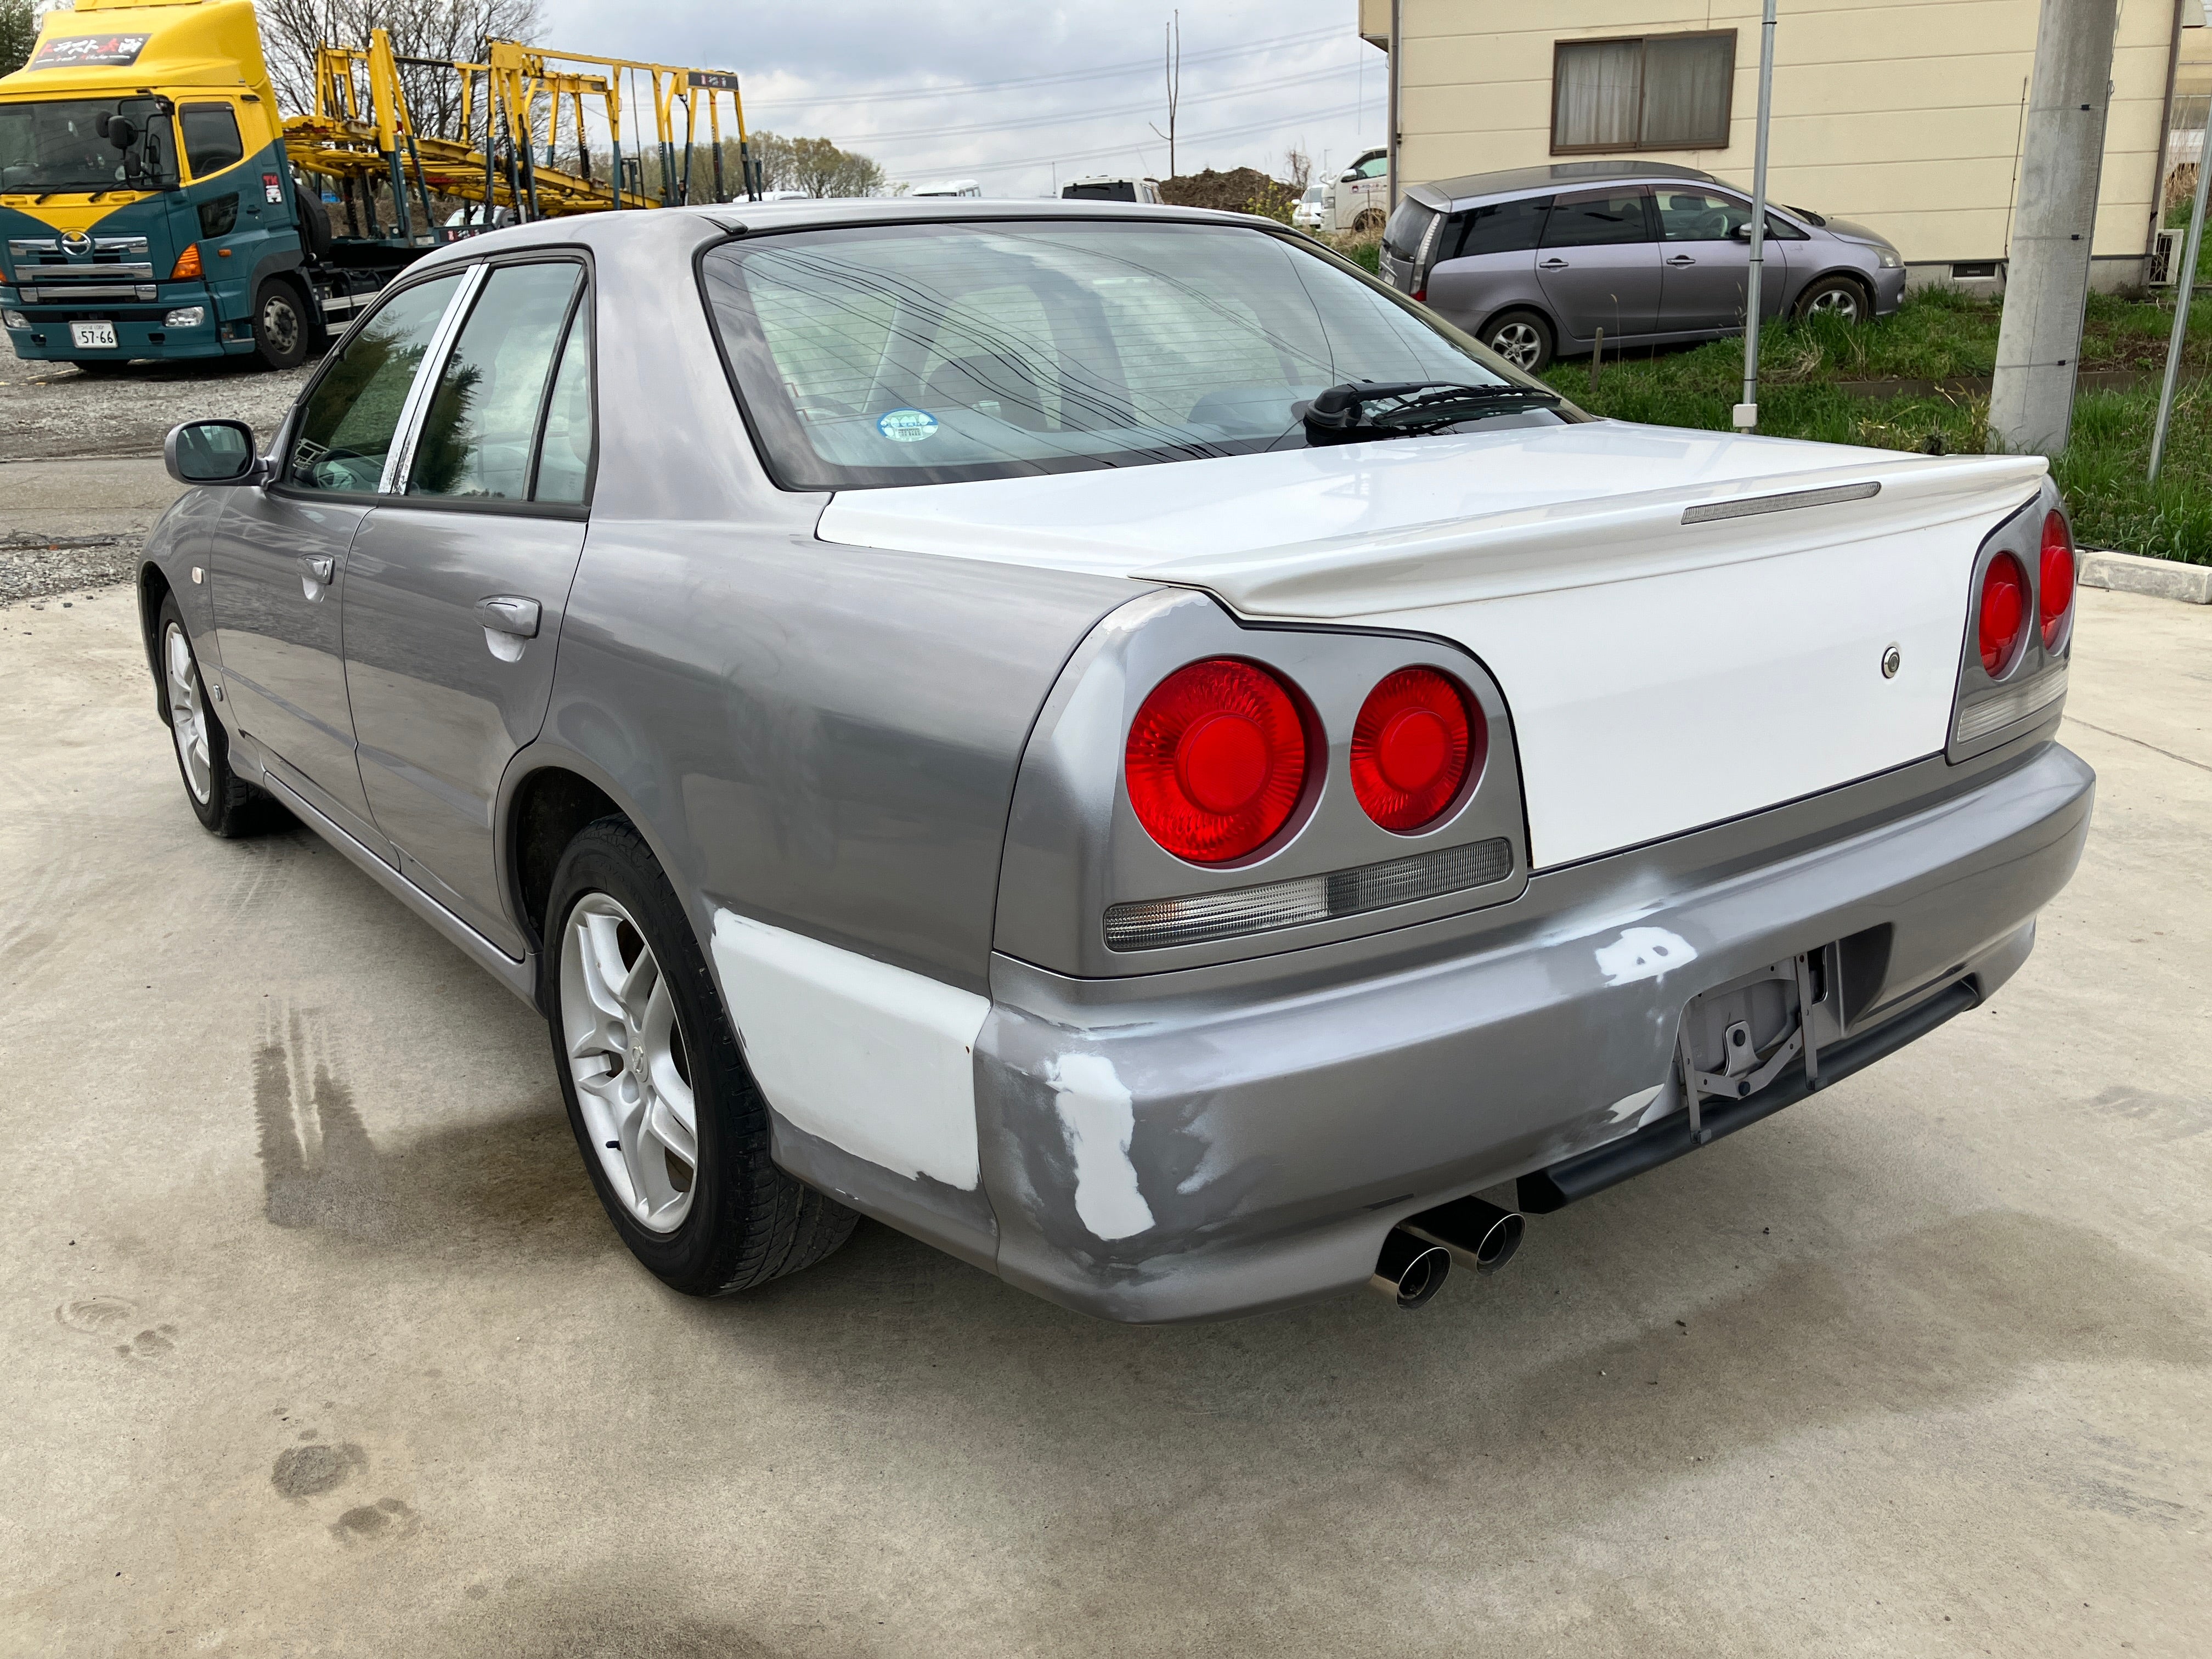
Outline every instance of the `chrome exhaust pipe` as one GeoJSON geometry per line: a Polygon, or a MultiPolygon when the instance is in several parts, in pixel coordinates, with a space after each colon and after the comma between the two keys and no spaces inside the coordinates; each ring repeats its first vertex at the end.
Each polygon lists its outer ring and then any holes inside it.
{"type": "Polygon", "coordinates": [[[1449,1274],[1452,1258],[1449,1249],[1411,1234],[1403,1226],[1393,1228],[1385,1238],[1370,1280],[1370,1286],[1403,1311],[1419,1308],[1433,1297],[1449,1274]]]}
{"type": "Polygon", "coordinates": [[[1519,1249],[1525,1228],[1524,1217],[1471,1195],[1408,1218],[1399,1225],[1419,1239],[1447,1249],[1455,1262],[1479,1273],[1492,1273],[1504,1267],[1519,1249]]]}

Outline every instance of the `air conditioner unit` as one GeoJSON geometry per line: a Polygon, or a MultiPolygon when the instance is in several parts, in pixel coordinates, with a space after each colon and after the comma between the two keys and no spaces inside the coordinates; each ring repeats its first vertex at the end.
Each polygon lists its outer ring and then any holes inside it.
{"type": "Polygon", "coordinates": [[[2147,283],[2153,287],[2172,287],[2174,283],[2186,234],[2185,228],[2156,229],[2148,264],[2147,283]]]}

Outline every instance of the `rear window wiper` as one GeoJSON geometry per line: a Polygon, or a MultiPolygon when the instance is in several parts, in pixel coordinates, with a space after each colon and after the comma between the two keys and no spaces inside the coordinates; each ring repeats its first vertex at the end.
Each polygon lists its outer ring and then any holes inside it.
{"type": "Polygon", "coordinates": [[[1301,411],[1310,445],[1340,443],[1381,436],[1413,435],[1434,431],[1478,416],[1522,408],[1557,406],[1563,398],[1547,389],[1510,384],[1475,385],[1449,381],[1424,382],[1346,382],[1317,394],[1301,411]]]}

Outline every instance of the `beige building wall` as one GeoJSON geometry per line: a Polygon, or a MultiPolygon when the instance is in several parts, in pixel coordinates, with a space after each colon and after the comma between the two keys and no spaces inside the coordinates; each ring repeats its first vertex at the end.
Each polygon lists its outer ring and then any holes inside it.
{"type": "MultiPolygon", "coordinates": [[[[1772,199],[1863,222],[1893,239],[1911,264],[1993,260],[2006,258],[2039,9],[2037,0],[1784,0],[1778,33],[1769,189],[1772,199]]],[[[1686,162],[1747,188],[1753,172],[1760,8],[1753,0],[1401,0],[1404,37],[1400,182],[1407,183],[1549,162],[1553,44],[1560,40],[1735,28],[1737,46],[1730,135],[1726,147],[1691,151],[1618,152],[1625,158],[1686,162]]],[[[2160,167],[2176,0],[2122,0],[2094,252],[2101,260],[2140,259],[2148,246],[2160,167]]],[[[1359,32],[1373,40],[1389,37],[1390,0],[1360,0],[1359,32]]],[[[2100,274],[2100,283],[2137,276],[2132,266],[2100,274]]]]}

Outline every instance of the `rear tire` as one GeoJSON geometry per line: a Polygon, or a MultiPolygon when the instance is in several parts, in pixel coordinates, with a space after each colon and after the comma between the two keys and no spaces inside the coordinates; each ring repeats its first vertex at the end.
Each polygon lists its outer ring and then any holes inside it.
{"type": "Polygon", "coordinates": [[[1381,232],[1385,227],[1385,216],[1379,209],[1362,209],[1354,217],[1352,228],[1355,234],[1373,234],[1381,232]]]}
{"type": "Polygon", "coordinates": [[[618,1234],[642,1265],[672,1288],[691,1296],[718,1297],[753,1287],[820,1261],[846,1242],[859,1218],[854,1212],[793,1179],[770,1161],[769,1108],[750,1078],[694,932],[673,890],[642,837],[627,820],[610,817],[584,828],[563,853],[551,882],[544,946],[545,1001],[559,1084],[592,1182],[618,1234]]]}
{"type": "Polygon", "coordinates": [[[1528,310],[1511,310],[1495,317],[1481,331],[1481,343],[1516,368],[1531,374],[1539,374],[1553,362],[1556,343],[1549,322],[1539,313],[1528,310]]]}
{"type": "Polygon", "coordinates": [[[264,283],[256,295],[252,319],[255,354],[266,368],[285,370],[297,368],[306,359],[310,325],[298,289],[289,281],[274,278],[264,283]]]}
{"type": "Polygon", "coordinates": [[[171,721],[173,744],[189,802],[204,828],[221,837],[239,840],[289,823],[289,817],[267,793],[236,776],[228,758],[228,732],[211,708],[208,690],[174,596],[165,596],[158,615],[157,646],[162,681],[162,705],[171,721]]]}

